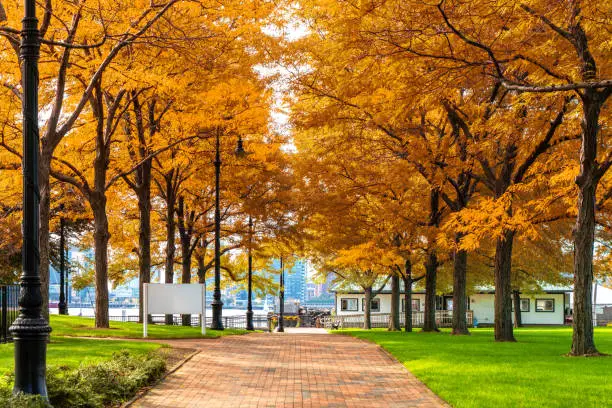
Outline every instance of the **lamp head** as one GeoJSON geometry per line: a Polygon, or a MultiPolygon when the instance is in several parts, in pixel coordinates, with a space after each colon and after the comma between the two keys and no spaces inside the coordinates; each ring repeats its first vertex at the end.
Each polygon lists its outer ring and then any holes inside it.
{"type": "Polygon", "coordinates": [[[247,156],[247,152],[244,150],[243,143],[241,136],[238,136],[237,146],[236,147],[235,151],[235,155],[240,158],[246,157],[247,156]]]}

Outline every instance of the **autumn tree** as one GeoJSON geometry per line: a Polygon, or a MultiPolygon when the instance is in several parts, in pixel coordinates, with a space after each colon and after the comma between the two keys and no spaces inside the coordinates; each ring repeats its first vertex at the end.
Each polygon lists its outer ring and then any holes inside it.
{"type": "MultiPolygon", "coordinates": [[[[612,91],[608,70],[607,33],[604,28],[609,22],[609,16],[602,12],[597,3],[576,1],[569,4],[559,1],[552,2],[530,1],[499,5],[491,2],[469,2],[443,1],[434,5],[415,0],[407,8],[398,8],[392,3],[386,3],[380,9],[373,5],[372,11],[387,10],[377,15],[394,12],[394,21],[400,21],[403,28],[378,30],[375,34],[382,41],[411,56],[431,61],[433,69],[446,73],[451,71],[478,74],[483,78],[491,78],[499,86],[512,93],[561,95],[567,99],[574,94],[581,107],[581,128],[579,132],[581,140],[580,169],[576,182],[578,188],[577,215],[574,231],[574,289],[575,293],[574,330],[571,355],[597,354],[593,338],[591,288],[593,276],[593,244],[594,240],[596,196],[598,184],[612,163],[609,153],[598,137],[604,118],[602,111],[612,91]],[[604,151],[598,157],[598,146],[604,151]]],[[[505,301],[504,338],[510,339],[508,301],[505,301]]],[[[548,103],[540,104],[541,99],[532,99],[532,110],[542,109],[548,103]]]]}
{"type": "MultiPolygon", "coordinates": [[[[53,0],[46,0],[40,30],[42,47],[41,52],[40,76],[43,80],[40,85],[40,95],[41,108],[50,112],[42,128],[41,149],[39,160],[39,182],[41,194],[40,207],[40,228],[39,233],[41,265],[40,269],[43,303],[48,304],[49,264],[50,178],[51,165],[56,148],[61,142],[79,123],[80,116],[89,103],[102,76],[120,53],[144,35],[170,9],[177,4],[179,0],[171,0],[160,7],[152,3],[142,7],[129,2],[98,3],[95,7],[87,7],[82,3],[71,4],[55,9],[53,0]],[[98,11],[110,15],[121,16],[121,18],[109,20],[99,18],[98,11]],[[70,98],[66,98],[66,91],[70,91],[70,98]]],[[[2,6],[0,34],[6,39],[2,57],[3,71],[7,73],[5,85],[20,95],[18,53],[19,31],[13,27],[17,26],[23,13],[16,7],[2,6]]],[[[45,306],[43,310],[46,316],[48,310],[45,306]]]]}

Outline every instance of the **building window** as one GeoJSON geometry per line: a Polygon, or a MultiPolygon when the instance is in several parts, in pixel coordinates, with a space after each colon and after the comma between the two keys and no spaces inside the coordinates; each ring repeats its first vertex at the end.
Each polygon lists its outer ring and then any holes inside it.
{"type": "Polygon", "coordinates": [[[358,299],[356,298],[342,298],[341,301],[341,311],[358,311],[358,299]]]}
{"type": "MultiPolygon", "coordinates": [[[[530,312],[530,299],[526,298],[521,298],[520,301],[520,311],[523,312],[530,312]]],[[[513,298],[512,305],[512,310],[514,313],[514,300],[513,298]]]]}
{"type": "MultiPolygon", "coordinates": [[[[373,298],[375,299],[371,299],[371,312],[380,312],[380,300],[377,298],[373,298]]],[[[364,311],[365,302],[365,298],[364,297],[362,304],[362,311],[364,311]]]]}
{"type": "Polygon", "coordinates": [[[555,307],[554,303],[554,299],[536,299],[536,312],[554,312],[555,307]]]}
{"type": "MultiPolygon", "coordinates": [[[[412,299],[412,311],[415,312],[420,312],[420,299],[412,299]]],[[[405,299],[402,299],[401,302],[401,308],[402,312],[405,312],[405,299]]]]}

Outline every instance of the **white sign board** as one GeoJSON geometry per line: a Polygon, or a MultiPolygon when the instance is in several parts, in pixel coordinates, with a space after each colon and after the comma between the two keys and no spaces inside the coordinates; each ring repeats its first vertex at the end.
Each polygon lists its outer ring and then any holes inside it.
{"type": "MultiPolygon", "coordinates": [[[[205,306],[205,288],[203,284],[156,284],[144,283],[144,307],[143,315],[146,317],[150,314],[200,314],[201,318],[201,322],[202,334],[205,334],[206,311],[205,306]]],[[[147,337],[148,323],[148,317],[143,319],[143,337],[147,337]]]]}

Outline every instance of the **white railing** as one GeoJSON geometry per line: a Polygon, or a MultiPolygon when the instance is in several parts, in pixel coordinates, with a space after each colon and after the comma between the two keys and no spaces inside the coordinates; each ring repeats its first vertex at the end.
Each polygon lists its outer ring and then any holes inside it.
{"type": "MultiPolygon", "coordinates": [[[[362,328],[364,325],[364,314],[352,314],[350,315],[326,316],[321,319],[321,323],[324,327],[329,329],[334,328],[362,328]]],[[[370,319],[372,328],[383,328],[388,327],[391,316],[389,313],[372,313],[370,319]]],[[[452,311],[439,310],[435,312],[436,327],[452,327],[452,311]]],[[[423,327],[424,321],[424,312],[412,312],[412,323],[413,327],[423,327]]],[[[467,310],[466,317],[468,326],[473,326],[473,311],[467,310]]],[[[400,314],[400,324],[403,326],[405,322],[405,315],[402,311],[400,314]]]]}

